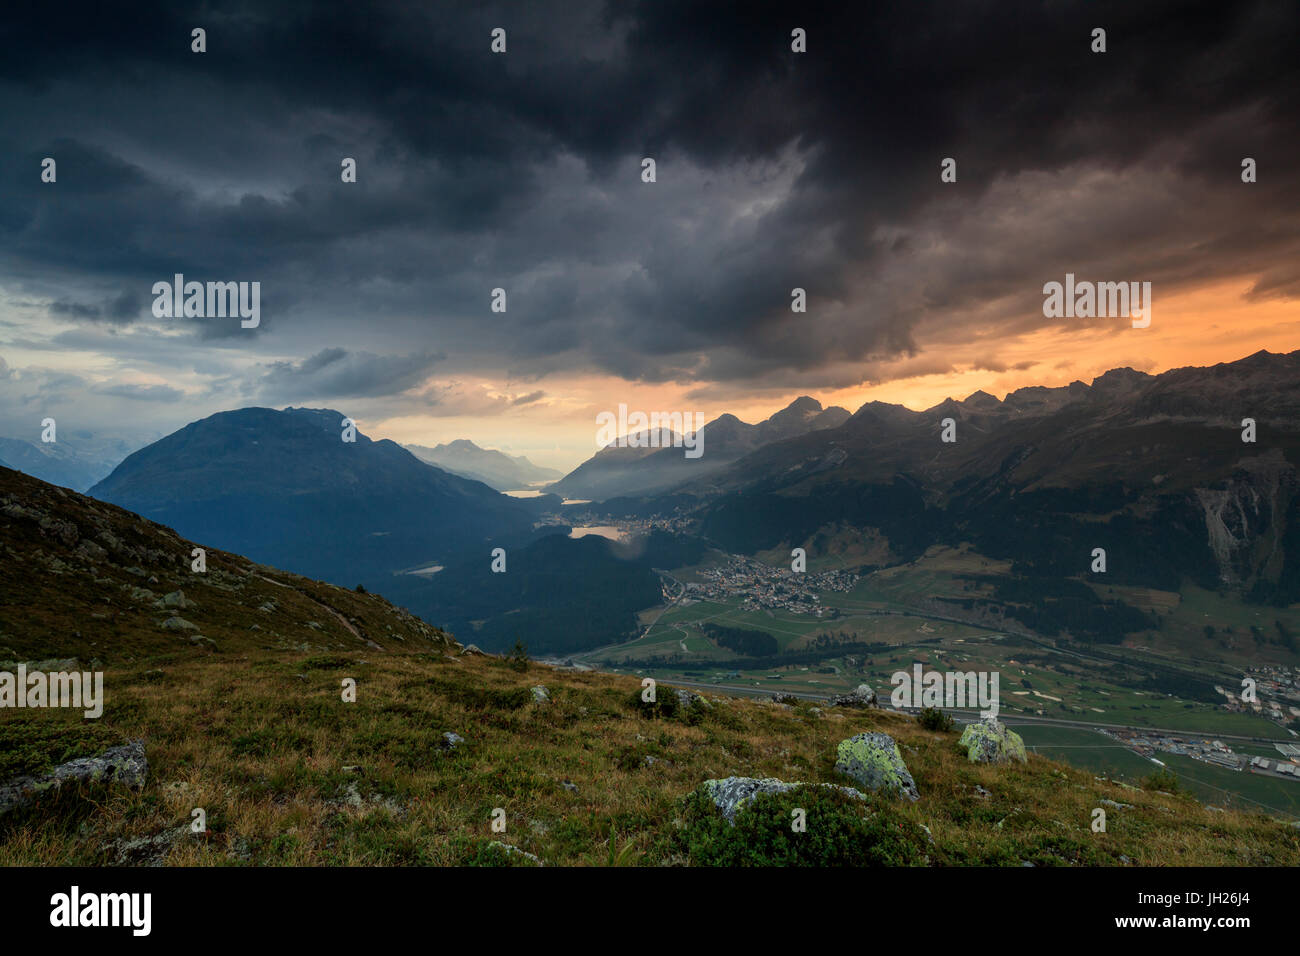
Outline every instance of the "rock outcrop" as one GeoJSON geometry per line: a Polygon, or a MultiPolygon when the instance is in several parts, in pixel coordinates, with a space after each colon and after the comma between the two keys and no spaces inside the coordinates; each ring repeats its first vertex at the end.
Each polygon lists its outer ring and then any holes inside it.
{"type": "Polygon", "coordinates": [[[862,708],[869,708],[878,706],[877,694],[868,684],[860,684],[852,693],[835,697],[829,702],[833,706],[853,707],[862,708]]]}
{"type": "Polygon", "coordinates": [[[56,792],[66,785],[75,786],[88,783],[119,784],[135,789],[142,788],[147,778],[148,765],[142,741],[134,741],[125,745],[110,749],[95,757],[78,758],[60,765],[47,774],[15,778],[0,785],[0,815],[13,809],[27,805],[44,795],[56,792]]]}

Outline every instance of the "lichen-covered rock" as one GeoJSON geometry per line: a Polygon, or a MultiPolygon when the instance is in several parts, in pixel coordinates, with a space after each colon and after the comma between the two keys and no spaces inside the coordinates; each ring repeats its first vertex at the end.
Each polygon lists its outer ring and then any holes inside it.
{"type": "Polygon", "coordinates": [[[540,703],[546,702],[549,698],[549,690],[543,685],[538,685],[531,688],[532,695],[535,702],[540,703]]]}
{"type": "Polygon", "coordinates": [[[892,737],[882,733],[862,733],[840,742],[837,749],[836,771],[854,780],[869,790],[890,793],[915,801],[919,796],[915,783],[892,737]]]}
{"type": "Polygon", "coordinates": [[[970,761],[984,763],[1007,763],[1015,760],[1023,763],[1027,762],[1027,756],[1022,737],[991,716],[982,721],[968,724],[959,740],[959,745],[965,747],[970,761]]]}
{"type": "Polygon", "coordinates": [[[830,702],[832,706],[840,706],[864,708],[869,708],[878,706],[877,696],[874,690],[868,685],[864,683],[859,685],[852,693],[835,697],[830,702]]]}
{"type": "Polygon", "coordinates": [[[709,779],[702,786],[727,821],[734,825],[736,814],[745,802],[760,794],[782,793],[799,787],[816,786],[838,791],[860,800],[866,800],[865,795],[855,789],[831,784],[809,784],[797,782],[784,782],[775,778],[730,777],[723,779],[709,779]]]}
{"type": "Polygon", "coordinates": [[[108,750],[96,757],[78,758],[60,765],[47,774],[40,776],[22,776],[0,784],[0,815],[31,802],[44,794],[56,791],[66,784],[99,783],[118,783],[134,789],[142,788],[147,778],[148,766],[142,741],[134,741],[128,744],[108,750]]]}
{"type": "Polygon", "coordinates": [[[700,696],[688,690],[680,688],[674,688],[674,693],[677,699],[679,706],[683,709],[688,709],[694,706],[701,706],[706,708],[710,705],[700,696]]]}

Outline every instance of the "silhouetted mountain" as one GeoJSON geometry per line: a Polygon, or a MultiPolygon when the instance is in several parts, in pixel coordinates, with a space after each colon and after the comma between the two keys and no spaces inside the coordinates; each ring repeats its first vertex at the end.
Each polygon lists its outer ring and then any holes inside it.
{"type": "Polygon", "coordinates": [[[220,413],[194,423],[131,455],[89,493],[170,526],[199,542],[246,554],[254,559],[341,584],[383,583],[391,572],[424,562],[445,561],[467,548],[486,547],[490,539],[529,533],[532,524],[527,508],[481,483],[454,476],[422,461],[392,441],[374,441],[357,431],[354,442],[342,441],[344,416],[332,410],[248,408],[220,413]]]}
{"type": "Polygon", "coordinates": [[[745,455],[765,445],[795,436],[836,427],[851,417],[847,410],[837,407],[824,409],[817,400],[804,395],[763,422],[751,426],[730,414],[724,414],[701,428],[699,436],[702,453],[696,458],[685,457],[686,448],[673,446],[672,440],[661,440],[656,447],[608,446],[559,481],[547,487],[548,491],[568,497],[601,500],[617,497],[632,497],[663,493],[676,485],[712,474],[745,455]]]}
{"type": "Polygon", "coordinates": [[[415,445],[404,446],[423,461],[460,476],[485,483],[499,491],[505,491],[525,489],[535,484],[560,477],[562,473],[556,470],[535,465],[524,456],[510,456],[498,450],[482,448],[465,438],[431,447],[415,445]]]}

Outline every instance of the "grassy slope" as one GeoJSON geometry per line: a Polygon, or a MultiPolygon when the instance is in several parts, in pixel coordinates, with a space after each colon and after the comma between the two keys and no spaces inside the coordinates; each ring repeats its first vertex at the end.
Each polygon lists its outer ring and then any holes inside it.
{"type": "Polygon", "coordinates": [[[36,480],[6,468],[0,470],[0,661],[71,657],[114,663],[173,649],[194,655],[209,652],[190,644],[196,632],[209,639],[220,652],[309,646],[319,648],[434,646],[447,641],[446,635],[375,595],[358,593],[257,564],[241,556],[212,549],[206,551],[206,574],[191,571],[191,552],[196,545],[167,528],[125,510],[36,480]],[[154,602],[179,589],[196,606],[171,609],[155,608],[154,602]],[[160,624],[174,614],[196,625],[198,630],[166,631],[160,624]]]}
{"type": "MultiPolygon", "coordinates": [[[[882,730],[896,736],[923,797],[891,811],[931,829],[936,844],[928,853],[935,864],[1117,864],[1123,854],[1137,864],[1300,865],[1300,831],[1259,815],[1212,812],[1190,798],[1131,790],[1033,755],[1027,767],[997,768],[969,764],[952,735],[923,731],[911,718],[879,712],[787,709],[766,702],[718,699],[697,718],[650,719],[634,707],[635,678],[559,671],[533,664],[524,673],[493,657],[454,657],[440,652],[417,654],[286,655],[265,652],[238,657],[189,657],[169,663],[110,668],[108,709],[96,728],[108,739],[145,738],[151,778],[142,792],[108,791],[92,802],[66,802],[0,821],[0,865],[112,863],[112,841],[153,835],[186,823],[195,806],[207,811],[209,835],[181,837],[166,861],[173,864],[457,864],[482,859],[485,844],[497,838],[558,864],[606,864],[614,847],[616,860],[646,864],[688,862],[678,830],[683,798],[706,778],[735,774],[830,782],[837,741],[859,731],[882,730]],[[1131,810],[1108,809],[1108,833],[1090,832],[1091,813],[1102,798],[1135,805],[1131,810]],[[359,700],[344,704],[338,689],[345,675],[358,679],[359,700]],[[497,806],[506,810],[506,834],[492,834],[489,819],[497,806]],[[439,747],[444,730],[467,738],[454,754],[439,747]],[[536,704],[528,688],[546,684],[552,699],[536,704]]],[[[77,724],[80,718],[65,711],[26,712],[30,725],[77,724]]]]}

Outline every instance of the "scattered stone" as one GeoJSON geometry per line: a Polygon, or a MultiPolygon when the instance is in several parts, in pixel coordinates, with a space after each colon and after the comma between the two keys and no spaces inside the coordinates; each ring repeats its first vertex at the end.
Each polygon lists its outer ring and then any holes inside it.
{"type": "Polygon", "coordinates": [[[445,750],[452,751],[456,750],[458,746],[464,743],[465,739],[459,735],[453,732],[444,732],[443,737],[443,746],[445,750]]]}
{"type": "Polygon", "coordinates": [[[656,758],[650,755],[645,755],[643,761],[643,765],[647,767],[651,767],[657,762],[656,758]]]}
{"type": "Polygon", "coordinates": [[[178,616],[172,616],[161,623],[161,627],[166,630],[199,630],[198,625],[195,624],[178,616]]]}
{"type": "Polygon", "coordinates": [[[565,780],[562,785],[565,790],[575,794],[579,792],[579,789],[576,784],[569,780],[565,780]]]}
{"type": "Polygon", "coordinates": [[[914,801],[920,797],[914,781],[903,760],[896,743],[889,735],[881,733],[861,733],[838,744],[835,771],[849,777],[870,790],[892,793],[914,801]]]}
{"type": "Polygon", "coordinates": [[[959,745],[967,749],[968,757],[971,762],[999,764],[1014,761],[1027,763],[1027,755],[1022,738],[995,718],[990,717],[977,723],[968,724],[959,739],[959,745]]]}
{"type": "Polygon", "coordinates": [[[482,655],[483,653],[475,644],[470,644],[464,646],[460,652],[460,656],[465,656],[482,655]]]}
{"type": "Polygon", "coordinates": [[[536,703],[542,703],[549,700],[549,693],[546,687],[542,685],[538,685],[531,688],[533,698],[536,703]]]}
{"type": "Polygon", "coordinates": [[[728,777],[724,779],[712,779],[704,781],[703,788],[727,821],[734,826],[736,814],[745,802],[760,794],[783,793],[796,788],[813,786],[832,789],[847,794],[856,799],[866,801],[866,796],[855,789],[831,784],[811,784],[796,782],[784,782],[775,778],[728,777]]]}
{"type": "Polygon", "coordinates": [[[118,783],[133,789],[141,789],[147,778],[148,766],[142,741],[137,740],[122,746],[110,749],[95,757],[78,758],[60,765],[47,774],[40,776],[22,776],[0,784],[0,816],[13,808],[27,805],[42,795],[56,791],[66,784],[78,785],[85,783],[118,783]]]}
{"type": "Polygon", "coordinates": [[[1129,809],[1133,807],[1132,805],[1107,799],[1101,799],[1098,803],[1117,809],[1129,809]]]}
{"type": "Polygon", "coordinates": [[[273,599],[269,599],[260,604],[257,610],[270,613],[278,610],[278,603],[273,599]]]}
{"type": "Polygon", "coordinates": [[[976,785],[975,790],[977,796],[983,799],[986,799],[991,796],[991,792],[980,785],[976,785]]]}

